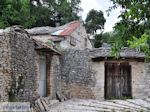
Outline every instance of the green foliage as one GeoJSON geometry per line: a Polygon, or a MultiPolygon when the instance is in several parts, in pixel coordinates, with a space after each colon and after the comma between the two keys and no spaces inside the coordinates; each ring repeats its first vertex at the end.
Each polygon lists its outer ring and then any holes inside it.
{"type": "Polygon", "coordinates": [[[97,48],[101,47],[101,46],[103,42],[102,38],[102,34],[97,34],[93,37],[95,38],[94,43],[94,47],[97,48]]]}
{"type": "Polygon", "coordinates": [[[103,42],[102,34],[103,36],[102,32],[101,34],[96,34],[96,31],[101,30],[105,29],[104,28],[104,25],[106,21],[105,19],[102,11],[98,11],[93,9],[92,10],[91,9],[87,15],[87,17],[85,21],[86,23],[85,22],[85,26],[87,33],[88,33],[94,36],[95,40],[94,41],[94,47],[99,48],[97,47],[101,47],[101,45],[103,42]]]}
{"type": "Polygon", "coordinates": [[[50,46],[54,46],[55,45],[53,41],[49,40],[45,43],[50,46]]]}
{"type": "Polygon", "coordinates": [[[34,21],[34,17],[30,15],[29,0],[14,0],[16,1],[10,0],[2,0],[2,2],[3,6],[0,6],[1,13],[0,18],[0,28],[2,28],[13,25],[22,25],[26,27],[30,27],[34,21]]]}
{"type": "Polygon", "coordinates": [[[143,52],[147,51],[148,48],[149,50],[149,46],[147,42],[149,38],[150,37],[146,34],[144,34],[140,37],[142,38],[137,38],[133,36],[133,39],[132,40],[128,40],[129,47],[132,48],[136,48],[140,51],[144,51],[143,52]]]}
{"type": "Polygon", "coordinates": [[[148,41],[150,38],[150,36],[146,34],[144,34],[139,38],[137,38],[133,36],[132,40],[128,40],[129,47],[131,48],[138,49],[140,51],[144,52],[146,55],[146,61],[150,61],[150,47],[148,43],[148,41]]]}
{"type": "Polygon", "coordinates": [[[107,32],[102,34],[102,41],[103,43],[107,43],[111,45],[116,42],[116,40],[120,39],[118,37],[120,34],[118,32],[114,31],[112,32],[107,32]]]}
{"type": "Polygon", "coordinates": [[[110,0],[112,1],[114,5],[107,10],[110,11],[117,8],[118,7],[122,7],[122,12],[119,17],[121,20],[117,23],[116,24],[114,28],[116,30],[114,31],[118,33],[118,35],[115,43],[121,43],[122,47],[120,47],[120,45],[117,47],[121,48],[125,46],[128,47],[140,49],[140,51],[142,51],[146,53],[146,54],[148,58],[150,54],[149,52],[150,40],[149,36],[150,34],[148,30],[149,30],[150,24],[150,1],[148,0],[131,0],[130,2],[126,0],[125,1],[121,0],[110,0]]]}
{"type": "Polygon", "coordinates": [[[41,0],[0,0],[0,28],[3,28],[14,25],[21,25],[27,28],[29,28],[37,26],[55,26],[56,21],[57,22],[61,24],[64,24],[69,22],[73,20],[79,19],[78,12],[82,10],[81,9],[79,5],[80,4],[80,0],[69,0],[71,1],[65,0],[44,0],[47,1],[43,4],[39,1],[41,0]],[[34,4],[35,1],[38,4],[34,4]]]}
{"type": "Polygon", "coordinates": [[[61,19],[60,23],[63,24],[67,23],[71,21],[79,19],[79,16],[77,15],[81,9],[79,5],[80,4],[80,0],[71,0],[69,3],[68,0],[60,0],[59,3],[59,4],[56,11],[57,11],[57,13],[61,18],[61,19]]]}
{"type": "Polygon", "coordinates": [[[122,43],[121,45],[120,41],[115,41],[117,42],[113,43],[111,50],[111,56],[116,57],[114,58],[119,59],[120,57],[120,52],[122,47],[122,43]]]}
{"type": "Polygon", "coordinates": [[[94,42],[94,47],[97,48],[102,47],[100,46],[104,43],[106,43],[111,45],[115,40],[114,39],[115,33],[113,32],[108,32],[104,33],[96,34],[94,36],[95,41],[94,42]]]}
{"type": "Polygon", "coordinates": [[[53,41],[49,40],[45,43],[48,45],[55,48],[56,49],[60,51],[64,50],[60,47],[60,45],[55,44],[53,41]]]}
{"type": "Polygon", "coordinates": [[[102,36],[103,43],[111,43],[111,40],[112,36],[110,32],[105,32],[107,33],[103,33],[102,36]]]}
{"type": "Polygon", "coordinates": [[[86,21],[86,24],[85,24],[87,32],[91,34],[95,34],[97,30],[101,30],[104,29],[104,25],[106,21],[105,19],[102,11],[98,11],[93,9],[91,10],[90,10],[85,21],[86,21]]]}

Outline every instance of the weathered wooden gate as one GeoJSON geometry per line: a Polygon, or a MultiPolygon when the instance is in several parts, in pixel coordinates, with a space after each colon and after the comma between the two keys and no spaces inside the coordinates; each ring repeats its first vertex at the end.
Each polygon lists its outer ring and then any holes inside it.
{"type": "Polygon", "coordinates": [[[117,98],[115,99],[126,97],[131,97],[131,66],[126,62],[105,62],[105,98],[108,99],[117,98]]]}

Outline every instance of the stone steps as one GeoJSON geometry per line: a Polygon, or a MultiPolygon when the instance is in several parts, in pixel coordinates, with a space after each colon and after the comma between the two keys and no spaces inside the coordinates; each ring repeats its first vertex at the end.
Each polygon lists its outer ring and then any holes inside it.
{"type": "MultiPolygon", "coordinates": [[[[113,102],[119,105],[124,106],[127,108],[129,108],[129,109],[134,111],[138,111],[142,109],[143,110],[145,110],[145,107],[144,109],[140,106],[134,104],[124,100],[114,100],[109,102],[113,102]]],[[[147,110],[147,109],[146,108],[146,110],[147,110]]]]}
{"type": "Polygon", "coordinates": [[[146,112],[150,112],[150,108],[149,110],[150,104],[150,99],[137,99],[121,100],[108,100],[104,101],[92,100],[85,100],[77,99],[74,99],[67,101],[59,103],[59,104],[52,107],[51,107],[49,112],[141,112],[139,111],[146,112]]]}
{"type": "Polygon", "coordinates": [[[129,99],[131,100],[127,100],[127,101],[139,106],[141,106],[143,108],[150,110],[150,101],[149,103],[146,101],[141,99],[137,99],[133,100],[129,99]]]}

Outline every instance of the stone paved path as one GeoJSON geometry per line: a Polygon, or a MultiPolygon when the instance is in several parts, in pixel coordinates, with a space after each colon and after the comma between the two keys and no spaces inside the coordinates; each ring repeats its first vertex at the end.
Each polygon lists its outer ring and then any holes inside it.
{"type": "Polygon", "coordinates": [[[120,100],[110,100],[104,101],[92,100],[88,100],[74,99],[63,102],[58,102],[52,105],[49,105],[50,109],[50,111],[48,112],[150,112],[150,98],[148,99],[136,99],[120,100]]]}

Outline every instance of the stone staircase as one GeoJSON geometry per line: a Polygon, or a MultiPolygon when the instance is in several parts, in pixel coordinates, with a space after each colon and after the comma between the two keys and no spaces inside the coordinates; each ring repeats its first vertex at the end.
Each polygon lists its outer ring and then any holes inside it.
{"type": "Polygon", "coordinates": [[[119,100],[109,100],[103,101],[93,100],[89,100],[73,99],[69,100],[64,102],[56,103],[52,105],[49,104],[49,112],[150,112],[150,98],[148,99],[135,99],[119,100]]]}

